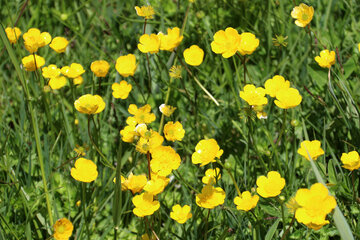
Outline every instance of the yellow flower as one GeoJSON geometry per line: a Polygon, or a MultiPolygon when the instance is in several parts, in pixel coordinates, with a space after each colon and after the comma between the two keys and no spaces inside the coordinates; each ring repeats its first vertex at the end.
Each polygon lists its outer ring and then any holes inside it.
{"type": "Polygon", "coordinates": [[[152,35],[147,34],[143,34],[140,38],[139,41],[138,48],[141,52],[146,53],[155,53],[159,52],[160,45],[160,41],[159,37],[155,34],[150,34],[152,35]]]}
{"type": "Polygon", "coordinates": [[[25,32],[23,36],[25,48],[31,53],[33,53],[37,52],[38,48],[42,47],[49,44],[51,41],[51,35],[47,32],[43,32],[41,33],[39,29],[34,28],[30,28],[26,33],[25,32]]]}
{"type": "Polygon", "coordinates": [[[137,15],[145,18],[146,19],[153,19],[153,15],[155,15],[155,12],[152,6],[142,6],[141,8],[137,6],[135,6],[135,8],[137,15]]]}
{"type": "Polygon", "coordinates": [[[243,91],[240,91],[240,97],[246,101],[249,105],[255,106],[264,105],[268,103],[268,101],[266,97],[265,96],[265,89],[261,87],[256,88],[253,84],[246,84],[243,91]]]}
{"type": "Polygon", "coordinates": [[[170,77],[177,79],[183,78],[181,76],[182,67],[179,64],[178,66],[174,65],[170,68],[170,69],[169,73],[170,77]]]}
{"type": "Polygon", "coordinates": [[[183,139],[185,132],[181,123],[177,121],[178,122],[173,123],[172,121],[168,122],[167,122],[164,127],[164,132],[165,138],[169,141],[173,141],[173,142],[177,141],[181,141],[183,139]]]}
{"type": "Polygon", "coordinates": [[[204,52],[201,48],[196,45],[192,45],[191,47],[184,50],[183,55],[186,63],[192,66],[199,66],[203,61],[204,56],[204,52]]]}
{"type": "Polygon", "coordinates": [[[176,109],[177,108],[169,105],[161,104],[159,107],[160,112],[167,117],[170,117],[176,109]]]}
{"type": "Polygon", "coordinates": [[[209,209],[211,209],[215,207],[224,203],[225,197],[225,193],[223,189],[219,187],[214,188],[212,185],[209,184],[205,186],[202,189],[201,193],[196,195],[196,204],[201,207],[209,209]]]}
{"type": "Polygon", "coordinates": [[[84,158],[80,158],[76,160],[75,164],[75,168],[71,168],[71,175],[75,180],[83,182],[91,182],[95,180],[97,178],[98,174],[97,167],[95,163],[90,160],[84,158]]]}
{"type": "Polygon", "coordinates": [[[54,229],[54,234],[53,236],[55,240],[68,240],[72,234],[73,228],[73,224],[66,218],[62,218],[58,220],[57,220],[54,225],[53,227],[54,229]]]}
{"type": "Polygon", "coordinates": [[[112,86],[112,90],[113,90],[112,94],[114,98],[126,99],[127,98],[129,94],[132,89],[132,85],[124,80],[123,80],[119,83],[113,83],[112,86]]]}
{"type": "Polygon", "coordinates": [[[145,105],[139,108],[134,104],[130,104],[129,109],[128,107],[128,112],[134,116],[138,124],[144,123],[148,124],[154,121],[155,121],[155,114],[151,113],[150,114],[151,108],[152,107],[148,104],[145,105]]]}
{"type": "Polygon", "coordinates": [[[48,65],[50,66],[44,67],[42,69],[42,74],[44,78],[53,78],[58,77],[61,73],[60,69],[55,65],[53,64],[48,65]]]}
{"type": "Polygon", "coordinates": [[[79,124],[79,120],[77,119],[74,120],[75,125],[78,125],[79,124]]]}
{"type": "Polygon", "coordinates": [[[221,169],[217,168],[214,170],[215,169],[210,169],[206,170],[205,175],[202,179],[202,182],[205,184],[213,184],[221,178],[220,170],[221,169]]]}
{"type": "Polygon", "coordinates": [[[83,79],[82,76],[78,76],[80,77],[73,78],[73,84],[76,85],[81,85],[83,83],[83,79]]]}
{"type": "Polygon", "coordinates": [[[172,51],[177,47],[178,47],[183,39],[183,38],[182,34],[180,37],[180,29],[177,27],[175,27],[171,29],[169,27],[167,30],[167,35],[162,34],[164,33],[159,33],[158,36],[160,40],[160,50],[172,51]]]}
{"type": "MultiPolygon", "coordinates": [[[[145,136],[141,136],[136,145],[136,150],[140,152],[141,153],[145,154],[148,152],[152,153],[154,151],[153,150],[162,145],[164,139],[158,132],[151,130],[149,131],[145,130],[144,132],[145,136]]],[[[138,128],[137,126],[135,130],[138,132],[138,128]]],[[[146,127],[146,126],[144,123],[143,125],[146,127]]],[[[140,123],[138,126],[141,125],[140,123]]]]}
{"type": "Polygon", "coordinates": [[[260,119],[267,119],[267,113],[262,109],[264,109],[264,105],[258,105],[256,106],[252,106],[252,108],[256,113],[257,118],[260,119]]]}
{"type": "Polygon", "coordinates": [[[157,240],[155,236],[152,234],[151,233],[151,238],[147,235],[149,234],[144,233],[146,234],[144,234],[141,236],[141,240],[157,240]]]}
{"type": "Polygon", "coordinates": [[[192,217],[192,213],[190,213],[191,209],[189,205],[184,205],[182,208],[179,204],[172,206],[172,212],[170,212],[170,217],[176,221],[181,224],[183,224],[189,219],[192,217]]]}
{"type": "Polygon", "coordinates": [[[52,41],[50,45],[49,45],[54,51],[58,53],[62,53],[65,52],[67,45],[68,47],[69,42],[66,38],[62,37],[55,37],[52,41]]]}
{"type": "Polygon", "coordinates": [[[300,207],[296,209],[295,216],[298,222],[305,224],[306,226],[315,230],[322,228],[322,226],[327,224],[330,222],[325,219],[327,214],[329,214],[336,206],[336,201],[334,197],[329,195],[327,188],[321,183],[316,183],[311,186],[310,190],[302,188],[298,190],[295,196],[295,200],[300,207]]]}
{"type": "Polygon", "coordinates": [[[247,32],[245,32],[240,35],[241,38],[240,43],[237,50],[239,51],[241,55],[249,55],[253,53],[259,45],[259,40],[254,34],[247,32]]]}
{"type": "Polygon", "coordinates": [[[267,177],[263,176],[258,177],[257,182],[256,180],[257,188],[257,193],[264,198],[274,197],[279,195],[284,187],[285,185],[285,179],[281,177],[279,173],[275,171],[272,171],[268,172],[267,177]]]}
{"type": "Polygon", "coordinates": [[[270,95],[270,97],[276,97],[277,92],[282,89],[286,89],[290,87],[290,82],[280,75],[276,75],[271,79],[266,80],[265,85],[265,90],[266,94],[270,95]]]}
{"type": "Polygon", "coordinates": [[[98,60],[93,62],[92,61],[90,68],[93,73],[98,77],[106,77],[106,76],[108,73],[110,66],[108,62],[104,60],[98,60]]]}
{"type": "Polygon", "coordinates": [[[132,191],[133,194],[137,193],[142,191],[147,182],[147,177],[144,175],[133,175],[133,173],[130,173],[129,177],[126,179],[121,179],[122,181],[122,185],[124,185],[124,189],[125,188],[132,191]]]}
{"type": "Polygon", "coordinates": [[[345,168],[351,171],[355,170],[360,168],[360,158],[358,152],[354,151],[352,151],[348,153],[343,153],[341,157],[341,160],[344,165],[342,166],[345,168]]]}
{"type": "Polygon", "coordinates": [[[136,137],[135,126],[128,126],[130,125],[126,126],[125,125],[124,129],[121,130],[120,133],[122,137],[122,141],[130,143],[132,143],[134,140],[135,135],[136,137]]]}
{"type": "Polygon", "coordinates": [[[82,65],[77,63],[73,63],[69,66],[66,66],[61,68],[61,73],[65,76],[69,78],[73,78],[73,79],[78,77],[82,75],[85,71],[82,66],[82,65]]]}
{"type": "Polygon", "coordinates": [[[200,167],[201,166],[203,166],[207,164],[212,162],[216,162],[215,158],[220,158],[223,153],[223,152],[222,148],[221,150],[215,139],[209,139],[207,140],[202,140],[197,144],[195,148],[195,152],[192,155],[192,162],[193,164],[197,164],[201,163],[200,167]]]}
{"type": "Polygon", "coordinates": [[[304,27],[310,23],[313,17],[314,11],[314,9],[311,5],[310,7],[305,4],[302,3],[298,6],[294,7],[291,13],[292,18],[296,19],[295,24],[300,27],[304,27]]]}
{"type": "Polygon", "coordinates": [[[158,174],[152,172],[151,175],[151,180],[148,181],[144,187],[144,189],[147,193],[148,192],[153,195],[156,195],[164,191],[164,189],[168,184],[170,181],[170,179],[163,176],[159,176],[158,174]]]}
{"type": "Polygon", "coordinates": [[[294,214],[299,207],[300,207],[297,202],[296,203],[295,197],[291,197],[287,203],[285,204],[288,210],[291,214],[294,214]]]}
{"type": "Polygon", "coordinates": [[[238,48],[240,44],[241,38],[236,29],[229,27],[224,30],[220,30],[214,34],[214,40],[211,44],[211,48],[213,52],[217,54],[222,54],[223,58],[228,58],[234,55],[238,50],[238,48]]]}
{"type": "Polygon", "coordinates": [[[159,209],[160,205],[161,204],[157,201],[154,201],[153,199],[153,195],[149,193],[146,192],[139,195],[137,195],[134,197],[133,197],[132,201],[135,206],[135,207],[133,210],[133,212],[136,216],[141,217],[152,215],[153,213],[159,209]]]}
{"type": "Polygon", "coordinates": [[[35,71],[37,69],[41,68],[45,63],[45,59],[43,57],[36,55],[30,55],[23,58],[22,59],[22,63],[26,71],[35,71]]]}
{"type": "Polygon", "coordinates": [[[310,160],[308,156],[308,152],[313,161],[314,160],[315,160],[320,156],[324,154],[323,148],[322,150],[321,146],[321,142],[317,140],[310,141],[306,140],[301,143],[301,147],[299,148],[297,152],[308,160],[310,160]]]}
{"type": "Polygon", "coordinates": [[[277,91],[276,95],[276,99],[274,102],[279,108],[286,109],[293,108],[297,106],[301,103],[302,99],[302,97],[299,93],[297,89],[293,88],[282,88],[281,90],[277,91]]]}
{"type": "Polygon", "coordinates": [[[258,195],[251,196],[251,194],[249,191],[245,191],[239,196],[235,197],[234,202],[237,206],[238,211],[239,210],[248,211],[256,207],[257,203],[258,203],[259,197],[258,195]]]}
{"type": "Polygon", "coordinates": [[[59,77],[54,77],[50,79],[49,84],[49,86],[52,88],[50,89],[56,90],[61,88],[65,86],[67,82],[67,79],[63,76],[57,76],[59,77]]]}
{"type": "Polygon", "coordinates": [[[360,44],[359,42],[358,47],[359,53],[360,51],[360,44]]]}
{"type": "Polygon", "coordinates": [[[320,51],[320,56],[316,56],[315,59],[315,60],[319,65],[320,67],[325,68],[329,68],[333,65],[334,65],[336,61],[335,56],[335,52],[333,51],[329,52],[329,50],[327,49],[320,51]]]}
{"type": "Polygon", "coordinates": [[[181,161],[180,157],[176,152],[174,149],[169,146],[159,146],[153,150],[151,154],[152,158],[150,165],[152,171],[160,176],[166,176],[170,174],[172,170],[176,170],[180,165],[181,161]]]}
{"type": "Polygon", "coordinates": [[[86,155],[85,151],[88,150],[87,146],[80,146],[76,144],[76,148],[74,148],[74,150],[77,154],[77,158],[79,156],[84,156],[86,155]]]}
{"type": "Polygon", "coordinates": [[[96,114],[101,112],[104,110],[105,106],[106,105],[101,96],[97,95],[86,94],[77,99],[74,103],[75,108],[81,113],[90,114],[96,114]]]}
{"type": "Polygon", "coordinates": [[[7,27],[5,30],[7,37],[10,43],[15,44],[19,38],[21,34],[21,30],[17,27],[11,28],[12,27],[7,27]]]}
{"type": "Polygon", "coordinates": [[[135,55],[131,54],[129,54],[127,55],[118,57],[116,61],[116,63],[115,67],[119,74],[124,77],[133,76],[137,68],[135,55]]]}

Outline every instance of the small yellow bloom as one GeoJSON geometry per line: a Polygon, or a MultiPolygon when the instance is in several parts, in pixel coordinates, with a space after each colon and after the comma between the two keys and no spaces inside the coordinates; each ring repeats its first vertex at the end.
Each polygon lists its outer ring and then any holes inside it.
{"type": "Polygon", "coordinates": [[[158,174],[152,172],[151,175],[151,180],[148,181],[144,187],[144,189],[147,193],[148,192],[153,195],[156,195],[164,191],[164,189],[168,184],[170,181],[170,179],[163,176],[159,176],[158,174]]]}
{"type": "Polygon", "coordinates": [[[153,199],[153,195],[149,193],[146,192],[139,195],[137,195],[134,197],[133,197],[132,201],[135,206],[135,207],[133,210],[133,212],[136,216],[141,217],[152,215],[153,213],[159,209],[160,205],[161,204],[157,201],[154,201],[153,199]]]}
{"type": "Polygon", "coordinates": [[[160,112],[166,116],[166,117],[170,117],[176,109],[177,108],[169,105],[161,104],[159,107],[160,112]]]}
{"type": "Polygon", "coordinates": [[[72,234],[73,230],[73,224],[66,218],[62,218],[58,220],[57,220],[54,225],[53,227],[54,229],[54,234],[53,236],[55,240],[68,240],[72,234]]]}
{"type": "Polygon", "coordinates": [[[50,45],[49,45],[54,51],[58,53],[62,53],[65,52],[67,45],[68,47],[69,42],[66,38],[62,37],[55,37],[52,41],[50,45]]]}
{"type": "Polygon", "coordinates": [[[137,15],[145,18],[146,19],[153,19],[153,15],[155,15],[155,12],[152,6],[142,6],[141,8],[137,6],[135,6],[135,8],[137,15]]]}
{"type": "Polygon", "coordinates": [[[310,141],[306,140],[301,143],[301,147],[299,148],[297,152],[308,160],[310,161],[308,154],[309,152],[309,154],[313,161],[314,160],[315,160],[320,156],[324,154],[324,150],[321,147],[321,142],[317,140],[310,141]]]}
{"type": "Polygon", "coordinates": [[[167,31],[167,35],[162,34],[164,33],[159,33],[158,36],[160,40],[160,50],[172,51],[177,47],[178,47],[183,39],[183,38],[182,34],[180,37],[180,29],[177,27],[173,27],[175,28],[168,28],[167,31]]]}
{"type": "MultiPolygon", "coordinates": [[[[87,147],[88,146],[80,146],[76,144],[76,148],[74,148],[74,150],[77,154],[77,156],[84,156],[86,155],[85,151],[88,150],[87,147]]],[[[76,118],[75,122],[77,120],[76,118]]],[[[76,122],[75,123],[76,125],[76,122]]]]}
{"type": "Polygon", "coordinates": [[[257,182],[256,180],[257,188],[257,193],[264,198],[274,197],[279,195],[284,187],[285,185],[285,179],[281,177],[279,173],[275,171],[272,171],[268,172],[267,177],[263,176],[258,177],[257,182]]]}
{"type": "Polygon", "coordinates": [[[124,99],[128,98],[128,96],[132,89],[132,85],[124,80],[123,80],[119,83],[114,83],[112,84],[112,88],[113,92],[112,93],[113,97],[119,99],[117,98],[124,99]]]}
{"type": "Polygon", "coordinates": [[[342,166],[345,168],[351,171],[355,170],[360,168],[360,158],[358,152],[354,151],[352,151],[348,153],[343,153],[341,157],[341,160],[344,165],[342,166]]]}
{"type": "Polygon", "coordinates": [[[358,47],[359,53],[360,51],[360,44],[359,42],[358,47]]]}
{"type": "Polygon", "coordinates": [[[190,213],[191,209],[189,205],[184,205],[182,208],[179,204],[172,206],[172,212],[170,212],[170,217],[176,221],[181,224],[183,224],[189,219],[192,217],[192,213],[190,213]]]}
{"type": "Polygon", "coordinates": [[[169,73],[170,77],[177,79],[183,78],[181,76],[182,69],[181,65],[175,66],[177,65],[173,65],[170,69],[169,73]]]}
{"type": "Polygon", "coordinates": [[[151,113],[150,114],[151,108],[152,107],[148,104],[145,105],[139,108],[134,104],[130,104],[129,109],[128,107],[128,112],[134,116],[138,124],[144,123],[148,124],[154,121],[155,121],[155,114],[151,113]]]}
{"type": "Polygon", "coordinates": [[[276,97],[277,92],[280,90],[285,88],[286,89],[290,87],[290,82],[280,75],[276,75],[271,79],[266,80],[264,87],[265,86],[266,95],[267,94],[271,97],[276,97]]]}
{"type": "Polygon", "coordinates": [[[311,5],[310,7],[305,4],[302,3],[298,6],[294,7],[291,13],[292,18],[296,19],[295,24],[300,27],[304,27],[310,23],[313,17],[314,11],[314,9],[311,5]]]}
{"type": "Polygon", "coordinates": [[[79,200],[76,202],[76,206],[79,207],[81,206],[81,200],[79,200]]]}
{"type": "Polygon", "coordinates": [[[92,61],[90,68],[93,73],[98,77],[106,77],[106,76],[108,73],[110,66],[108,62],[104,60],[98,60],[93,62],[92,61]]]}
{"type": "Polygon", "coordinates": [[[23,58],[22,59],[22,63],[26,71],[35,71],[37,69],[41,68],[45,63],[45,59],[43,57],[36,55],[30,55],[23,58]]]}
{"type": "MultiPolygon", "coordinates": [[[[145,134],[141,136],[136,145],[136,150],[141,153],[145,154],[148,152],[152,153],[154,151],[153,150],[162,145],[164,139],[158,132],[151,130],[149,131],[145,130],[144,133],[145,134]]],[[[136,132],[141,134],[141,133],[138,128],[139,125],[142,125],[146,127],[146,125],[144,124],[139,124],[135,129],[136,132]]]]}
{"type": "Polygon", "coordinates": [[[30,53],[34,53],[37,52],[38,48],[42,47],[49,44],[51,41],[51,35],[47,32],[43,32],[41,33],[39,29],[33,28],[32,28],[27,31],[27,32],[23,34],[24,43],[25,47],[30,53]]]}
{"type": "Polygon", "coordinates": [[[169,146],[159,146],[153,150],[151,154],[152,158],[150,164],[151,169],[152,171],[160,176],[164,176],[164,177],[170,174],[172,170],[176,170],[180,165],[181,161],[180,157],[176,152],[174,149],[169,146]]]}
{"type": "Polygon", "coordinates": [[[98,174],[97,168],[96,164],[92,161],[84,158],[80,158],[76,160],[75,164],[75,168],[71,168],[71,175],[75,180],[83,182],[91,182],[95,180],[97,178],[98,174]]]}
{"type": "Polygon", "coordinates": [[[229,27],[224,30],[220,30],[214,34],[214,40],[211,44],[211,48],[213,52],[217,54],[222,54],[223,58],[228,58],[234,55],[238,50],[238,48],[240,44],[241,38],[236,29],[229,27]]]}
{"type": "Polygon", "coordinates": [[[336,52],[332,51],[331,52],[327,49],[320,51],[320,56],[316,56],[315,59],[315,60],[319,65],[320,67],[325,68],[329,68],[333,65],[334,65],[336,61],[335,57],[335,53],[336,52]]]}
{"type": "Polygon", "coordinates": [[[76,85],[81,85],[83,82],[83,77],[82,76],[78,76],[80,77],[73,78],[73,84],[76,85]]]}
{"type": "Polygon", "coordinates": [[[58,77],[61,73],[60,69],[55,65],[53,64],[48,65],[50,66],[44,67],[42,69],[42,74],[44,78],[50,78],[48,79],[58,77]]]}
{"type": "Polygon", "coordinates": [[[215,139],[210,139],[206,140],[202,140],[195,146],[195,151],[192,155],[192,163],[195,164],[202,164],[199,166],[203,166],[212,162],[216,162],[215,158],[220,158],[223,153],[223,152],[222,148],[221,150],[215,139]]]}
{"type": "Polygon", "coordinates": [[[127,55],[118,57],[116,61],[116,63],[115,67],[119,74],[124,77],[133,76],[137,68],[135,55],[131,54],[129,54],[127,55]]]}
{"type": "Polygon", "coordinates": [[[139,41],[138,48],[142,53],[155,53],[159,52],[160,44],[160,40],[158,36],[159,35],[154,34],[148,35],[150,34],[144,34],[140,37],[139,41]]]}
{"type": "Polygon", "coordinates": [[[294,214],[299,207],[300,207],[297,202],[296,203],[295,197],[291,197],[287,203],[285,205],[290,213],[294,214]]]}
{"type": "Polygon", "coordinates": [[[294,88],[283,88],[276,92],[276,99],[274,102],[279,108],[286,109],[293,108],[297,106],[301,103],[302,99],[302,96],[300,95],[298,90],[294,88]]]}
{"type": "Polygon", "coordinates": [[[122,141],[126,142],[131,143],[134,141],[134,137],[137,135],[135,131],[135,126],[128,126],[130,125],[126,126],[120,131],[120,135],[122,136],[122,141]]]}
{"type": "Polygon", "coordinates": [[[21,30],[17,27],[11,28],[12,27],[7,27],[5,30],[7,37],[10,43],[15,44],[19,38],[21,34],[21,30]]]}
{"type": "Polygon", "coordinates": [[[133,194],[137,193],[142,191],[147,182],[147,177],[144,175],[133,175],[133,173],[130,173],[129,177],[126,179],[120,179],[122,180],[122,184],[126,189],[131,190],[133,194]]]}
{"type": "Polygon", "coordinates": [[[202,189],[201,193],[196,195],[196,204],[201,207],[203,208],[212,209],[217,206],[223,204],[225,199],[225,193],[223,189],[219,187],[213,187],[213,186],[209,184],[205,186],[202,189]]]}
{"type": "Polygon", "coordinates": [[[75,125],[78,125],[79,124],[79,120],[77,119],[75,119],[74,122],[75,125]]]}
{"type": "Polygon", "coordinates": [[[213,184],[220,179],[221,179],[220,169],[219,168],[215,168],[215,171],[214,169],[210,169],[206,170],[205,175],[202,179],[202,182],[205,184],[213,184]]]}
{"type": "Polygon", "coordinates": [[[239,196],[235,197],[234,202],[237,206],[238,211],[239,210],[248,211],[256,207],[257,203],[258,203],[259,197],[258,195],[251,196],[251,194],[249,191],[245,191],[239,196]]]}
{"type": "Polygon", "coordinates": [[[204,52],[201,48],[196,45],[192,45],[191,47],[184,50],[183,55],[186,63],[192,66],[199,66],[203,61],[204,56],[204,52]]]}
{"type": "Polygon", "coordinates": [[[324,185],[320,183],[316,183],[311,186],[310,191],[309,189],[301,188],[296,192],[295,199],[299,207],[296,209],[295,216],[298,222],[305,224],[306,226],[315,230],[319,230],[324,225],[328,224],[330,222],[325,219],[327,214],[329,214],[336,206],[336,201],[334,197],[329,195],[328,189],[324,185]]]}
{"type": "Polygon", "coordinates": [[[73,79],[78,77],[82,75],[85,71],[81,64],[76,63],[72,63],[70,66],[66,66],[61,68],[61,73],[65,76],[69,78],[73,78],[73,79]]]}
{"type": "Polygon", "coordinates": [[[173,141],[173,142],[182,140],[185,134],[185,130],[183,128],[182,124],[179,122],[178,121],[174,123],[171,121],[169,122],[167,122],[164,127],[164,132],[165,138],[169,141],[173,141]]]}
{"type": "Polygon", "coordinates": [[[148,233],[147,235],[146,233],[142,235],[141,238],[143,240],[157,240],[157,239],[152,233],[151,235],[151,239],[148,235],[148,233]]]}
{"type": "Polygon", "coordinates": [[[67,82],[67,79],[63,76],[57,76],[59,77],[54,77],[50,79],[49,84],[49,86],[52,88],[50,89],[56,90],[61,88],[65,86],[67,82]]]}
{"type": "Polygon", "coordinates": [[[240,35],[241,38],[240,43],[237,50],[239,51],[241,55],[249,55],[253,53],[259,45],[259,40],[254,34],[247,32],[245,32],[240,35]]]}
{"type": "Polygon", "coordinates": [[[105,106],[106,105],[101,96],[97,95],[86,94],[77,99],[74,103],[75,108],[81,113],[90,114],[96,114],[101,112],[104,110],[105,106]]]}
{"type": "Polygon", "coordinates": [[[253,84],[246,84],[243,91],[240,91],[240,97],[246,101],[249,105],[254,106],[265,105],[268,103],[268,99],[265,97],[265,93],[266,93],[265,89],[261,87],[256,88],[253,84]]]}

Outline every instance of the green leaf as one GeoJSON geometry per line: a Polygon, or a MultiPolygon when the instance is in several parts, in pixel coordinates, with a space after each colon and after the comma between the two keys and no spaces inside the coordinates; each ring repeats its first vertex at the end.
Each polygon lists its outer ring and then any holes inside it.
{"type": "Polygon", "coordinates": [[[280,218],[278,218],[273,224],[270,228],[265,236],[265,240],[269,240],[273,239],[273,237],[280,221],[280,218]]]}

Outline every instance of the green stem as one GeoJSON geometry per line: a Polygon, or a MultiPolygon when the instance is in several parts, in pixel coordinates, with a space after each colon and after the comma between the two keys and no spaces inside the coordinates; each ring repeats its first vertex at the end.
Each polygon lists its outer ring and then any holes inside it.
{"type": "Polygon", "coordinates": [[[206,219],[205,220],[205,231],[204,240],[207,240],[208,226],[208,221],[210,214],[210,209],[208,209],[208,214],[206,219]]]}
{"type": "Polygon", "coordinates": [[[279,203],[280,203],[281,209],[282,220],[283,224],[282,223],[283,227],[282,225],[283,229],[283,230],[284,235],[286,231],[285,227],[286,221],[285,221],[284,206],[284,201],[282,201],[279,197],[278,195],[276,198],[279,203]]]}
{"type": "MultiPolygon", "coordinates": [[[[171,85],[173,80],[172,76],[169,81],[169,84],[167,92],[165,99],[165,103],[163,104],[167,105],[170,97],[171,89],[171,85]]],[[[163,114],[162,113],[159,127],[159,131],[158,131],[160,135],[162,135],[162,131],[164,126],[164,121],[165,115],[163,114]]]]}
{"type": "MultiPolygon", "coordinates": [[[[184,184],[192,190],[198,194],[200,193],[199,191],[194,188],[189,184],[185,181],[181,174],[176,170],[175,169],[173,173],[177,172],[176,173],[180,176],[179,177],[184,184]]],[[[176,177],[178,176],[174,174],[175,178],[176,177]]]]}
{"type": "Polygon", "coordinates": [[[86,217],[86,183],[84,182],[82,182],[82,201],[81,206],[82,204],[83,217],[87,233],[86,236],[87,234],[87,239],[90,240],[90,233],[88,223],[86,217]]]}
{"type": "Polygon", "coordinates": [[[282,236],[281,240],[285,240],[287,235],[290,231],[291,228],[295,221],[295,215],[294,215],[290,223],[288,228],[286,230],[282,236]]]}
{"type": "Polygon", "coordinates": [[[241,196],[241,192],[236,181],[235,180],[235,179],[232,174],[230,170],[224,166],[220,160],[216,160],[216,161],[221,167],[227,171],[231,179],[232,180],[235,187],[239,196],[241,196]]]}
{"type": "Polygon", "coordinates": [[[284,109],[283,118],[282,125],[279,136],[278,137],[275,143],[275,145],[279,143],[280,143],[281,139],[285,129],[286,124],[287,110],[288,109],[284,109]]]}

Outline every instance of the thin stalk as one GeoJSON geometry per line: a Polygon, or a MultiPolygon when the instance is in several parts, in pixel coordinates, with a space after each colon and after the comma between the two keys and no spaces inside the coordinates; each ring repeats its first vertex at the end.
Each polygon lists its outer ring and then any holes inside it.
{"type": "Polygon", "coordinates": [[[150,157],[150,153],[148,150],[147,154],[148,168],[148,179],[151,180],[151,171],[150,162],[151,158],[150,160],[151,155],[150,157]]]}
{"type": "MultiPolygon", "coordinates": [[[[167,105],[170,97],[171,89],[171,85],[173,80],[172,76],[169,81],[169,84],[167,92],[165,99],[165,103],[163,104],[167,105]]],[[[163,113],[161,116],[161,118],[159,128],[158,132],[159,132],[160,135],[162,135],[162,131],[164,126],[164,119],[165,117],[163,113]]]]}
{"type": "Polygon", "coordinates": [[[241,192],[236,181],[235,180],[235,179],[232,174],[230,170],[223,165],[220,160],[217,160],[216,162],[227,171],[231,179],[232,180],[237,192],[239,196],[241,196],[241,192]]]}
{"type": "Polygon", "coordinates": [[[86,183],[84,182],[82,182],[82,208],[84,221],[87,233],[86,236],[87,234],[87,239],[90,240],[90,233],[87,220],[86,217],[86,183]]]}
{"type": "Polygon", "coordinates": [[[294,215],[288,227],[282,236],[281,240],[285,240],[286,238],[286,237],[290,231],[291,228],[295,221],[295,215],[294,215]]]}
{"type": "MultiPolygon", "coordinates": [[[[177,172],[176,173],[180,176],[179,177],[185,185],[195,192],[197,193],[201,193],[199,191],[194,188],[189,184],[185,181],[181,174],[176,170],[174,170],[173,173],[177,172]]],[[[174,175],[177,177],[175,174],[174,175]]]]}
{"type": "Polygon", "coordinates": [[[288,110],[284,109],[283,118],[282,126],[278,137],[275,143],[275,145],[279,143],[280,143],[281,139],[285,129],[286,123],[287,111],[288,110]]]}
{"type": "Polygon", "coordinates": [[[210,209],[208,209],[208,214],[205,220],[205,231],[204,240],[207,240],[208,226],[208,221],[210,214],[210,209]]]}
{"type": "Polygon", "coordinates": [[[283,233],[285,234],[286,229],[285,228],[285,222],[286,224],[285,220],[284,207],[284,201],[280,200],[279,196],[278,195],[276,199],[278,199],[276,200],[280,203],[281,209],[282,221],[283,225],[282,223],[283,227],[282,225],[283,229],[283,233]]]}
{"type": "Polygon", "coordinates": [[[356,179],[355,175],[355,171],[352,171],[351,174],[352,185],[353,195],[353,202],[355,202],[356,198],[355,183],[355,177],[356,179]]]}
{"type": "Polygon", "coordinates": [[[147,63],[147,71],[149,80],[148,85],[148,90],[151,95],[152,89],[152,79],[150,69],[150,62],[149,58],[148,53],[144,54],[146,55],[147,63]]]}

